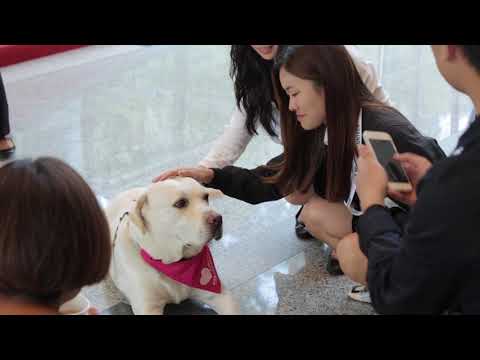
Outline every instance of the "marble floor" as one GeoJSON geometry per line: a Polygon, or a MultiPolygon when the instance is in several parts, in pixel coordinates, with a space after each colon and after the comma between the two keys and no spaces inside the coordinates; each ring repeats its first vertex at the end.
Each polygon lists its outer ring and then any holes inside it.
{"type": "MultiPolygon", "coordinates": [[[[1,69],[9,101],[13,132],[17,145],[16,158],[46,155],[59,157],[73,166],[85,177],[104,204],[116,194],[132,187],[144,186],[165,169],[197,163],[207,152],[221,132],[235,106],[232,85],[228,75],[229,65],[228,46],[159,45],[155,46],[96,46],[1,69]]],[[[325,270],[324,248],[320,242],[298,240],[294,233],[294,216],[298,209],[283,200],[254,206],[227,197],[216,201],[215,206],[224,218],[224,238],[210,246],[224,287],[230,288],[241,307],[242,314],[375,314],[370,305],[351,301],[346,294],[354,283],[343,277],[330,277],[325,270]]],[[[103,314],[131,314],[131,308],[108,278],[99,285],[84,289],[84,293],[103,314]]],[[[253,167],[280,153],[282,149],[264,136],[256,136],[237,164],[241,166],[253,167]]],[[[179,305],[168,305],[166,314],[212,314],[212,309],[189,301],[179,305]]],[[[463,112],[468,113],[468,103],[463,112]]]]}

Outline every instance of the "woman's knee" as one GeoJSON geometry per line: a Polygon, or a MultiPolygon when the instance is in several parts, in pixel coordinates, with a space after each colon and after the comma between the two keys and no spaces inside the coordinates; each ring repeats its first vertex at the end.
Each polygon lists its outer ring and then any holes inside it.
{"type": "Polygon", "coordinates": [[[323,231],[339,239],[343,238],[347,234],[351,233],[351,215],[347,210],[342,208],[344,204],[331,203],[326,200],[319,197],[313,197],[305,204],[301,214],[300,219],[309,231],[315,229],[323,229],[323,231]]]}
{"type": "Polygon", "coordinates": [[[367,279],[368,260],[360,249],[358,233],[352,233],[340,240],[336,248],[336,252],[342,271],[351,279],[356,282],[366,285],[367,279]]]}

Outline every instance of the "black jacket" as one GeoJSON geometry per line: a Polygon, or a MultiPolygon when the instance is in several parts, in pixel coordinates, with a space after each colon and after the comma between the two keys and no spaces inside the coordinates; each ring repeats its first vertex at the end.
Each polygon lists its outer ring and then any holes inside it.
{"type": "Polygon", "coordinates": [[[8,104],[4,85],[1,73],[0,74],[0,138],[2,138],[10,133],[9,115],[8,104]]]}
{"type": "MultiPolygon", "coordinates": [[[[399,152],[410,152],[421,155],[429,159],[433,162],[446,156],[434,139],[422,136],[416,128],[403,116],[399,112],[385,111],[371,111],[363,108],[363,113],[362,130],[379,131],[390,133],[399,152]]],[[[214,179],[208,186],[219,189],[226,195],[246,202],[252,204],[256,204],[264,202],[277,200],[283,197],[279,191],[274,185],[266,184],[262,181],[261,176],[271,175],[269,169],[264,166],[257,167],[256,169],[250,170],[233,166],[229,166],[222,169],[214,169],[214,179]]],[[[321,197],[325,197],[326,183],[326,165],[324,161],[318,168],[314,181],[314,188],[316,193],[321,197]]],[[[272,162],[281,157],[281,156],[271,160],[272,162]]]]}
{"type": "Polygon", "coordinates": [[[377,312],[385,314],[418,313],[430,314],[451,313],[480,314],[480,129],[480,117],[477,118],[460,140],[454,155],[435,164],[430,170],[419,185],[417,202],[411,211],[404,231],[398,227],[387,210],[380,206],[372,206],[360,217],[358,228],[361,249],[368,258],[368,285],[373,305],[377,312]]]}

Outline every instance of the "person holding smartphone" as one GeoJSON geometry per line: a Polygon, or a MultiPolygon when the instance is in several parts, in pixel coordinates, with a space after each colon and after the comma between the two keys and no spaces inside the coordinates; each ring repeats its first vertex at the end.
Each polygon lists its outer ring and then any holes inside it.
{"type": "Polygon", "coordinates": [[[398,152],[392,138],[388,133],[371,131],[365,131],[363,134],[365,141],[373,150],[379,163],[384,167],[388,176],[389,182],[388,184],[390,189],[394,190],[403,191],[403,192],[412,190],[412,186],[407,175],[401,165],[395,158],[395,156],[398,152]]]}
{"type": "Polygon", "coordinates": [[[373,307],[381,314],[480,314],[480,240],[478,226],[480,213],[480,45],[433,45],[432,49],[439,71],[448,83],[471,98],[476,110],[476,118],[459,140],[458,144],[451,156],[432,165],[429,160],[419,155],[408,153],[395,155],[395,159],[403,166],[413,187],[411,191],[389,190],[389,178],[370,147],[359,146],[357,189],[364,214],[359,218],[358,235],[354,234],[341,240],[337,248],[340,264],[347,275],[368,286],[373,307]],[[394,198],[413,206],[405,228],[399,227],[382,201],[387,193],[394,198]]]}

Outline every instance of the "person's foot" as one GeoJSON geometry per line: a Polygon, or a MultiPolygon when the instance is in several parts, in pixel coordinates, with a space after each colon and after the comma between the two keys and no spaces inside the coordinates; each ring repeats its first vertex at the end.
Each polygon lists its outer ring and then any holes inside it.
{"type": "Polygon", "coordinates": [[[10,137],[6,137],[4,138],[0,138],[0,155],[7,156],[5,155],[9,155],[14,152],[15,148],[15,144],[11,138],[10,137]]]}
{"type": "Polygon", "coordinates": [[[338,260],[336,257],[335,249],[334,251],[331,247],[328,247],[327,254],[327,261],[326,270],[330,275],[335,276],[339,276],[344,275],[344,273],[341,268],[338,260]]]}

